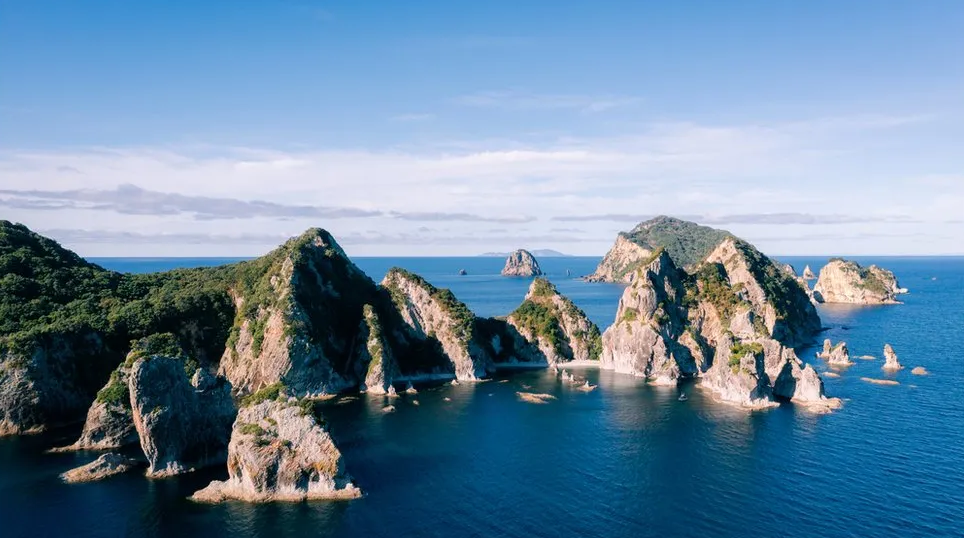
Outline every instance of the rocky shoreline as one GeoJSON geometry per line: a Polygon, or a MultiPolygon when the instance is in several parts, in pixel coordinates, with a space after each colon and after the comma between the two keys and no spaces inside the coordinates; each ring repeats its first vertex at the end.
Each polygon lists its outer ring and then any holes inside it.
{"type": "MultiPolygon", "coordinates": [[[[313,402],[349,391],[391,397],[419,382],[480,382],[501,369],[599,367],[671,387],[692,378],[717,401],[753,410],[771,408],[788,401],[818,413],[840,408],[841,400],[827,396],[820,373],[796,356],[794,348],[811,343],[822,327],[805,280],[729,233],[662,216],[621,235],[589,280],[626,283],[613,324],[602,331],[546,278],[534,257],[524,250],[509,255],[503,275],[534,277],[520,306],[503,319],[478,317],[451,293],[402,268],[392,268],[378,284],[356,267],[329,233],[313,228],[259,259],[223,266],[131,277],[102,269],[21,226],[3,222],[2,248],[33,252],[37,266],[62,267],[59,279],[72,282],[79,295],[52,302],[52,316],[79,298],[98,307],[82,313],[70,325],[44,325],[46,317],[15,319],[0,341],[0,434],[26,435],[68,420],[86,419],[78,441],[58,451],[140,449],[144,461],[111,452],[63,475],[70,482],[98,480],[145,465],[147,477],[164,478],[212,465],[226,465],[230,479],[210,484],[192,498],[207,503],[232,499],[255,502],[356,498],[361,495],[313,402]]],[[[863,284],[861,295],[846,292],[821,270],[823,296],[868,298],[876,284],[863,284]]],[[[850,363],[846,345],[826,342],[821,356],[835,367],[850,363]]],[[[597,388],[562,370],[569,386],[584,393],[597,388]]],[[[519,392],[522,401],[546,404],[548,395],[519,392]]],[[[887,345],[885,370],[902,367],[887,345]]],[[[899,291],[895,280],[885,280],[888,293],[899,291]]],[[[873,266],[864,278],[884,278],[873,266]]]]}

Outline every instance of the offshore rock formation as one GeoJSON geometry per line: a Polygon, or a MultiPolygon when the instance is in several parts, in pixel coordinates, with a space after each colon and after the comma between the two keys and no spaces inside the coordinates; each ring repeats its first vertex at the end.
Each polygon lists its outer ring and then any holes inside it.
{"type": "Polygon", "coordinates": [[[105,453],[92,462],[61,474],[61,478],[64,482],[71,483],[76,483],[96,481],[131,470],[138,463],[134,459],[115,453],[105,453]]]}
{"type": "Polygon", "coordinates": [[[286,399],[282,401],[267,400],[241,409],[233,426],[227,463],[229,475],[228,481],[215,481],[193,495],[192,499],[203,502],[220,502],[231,499],[253,502],[296,501],[319,499],[350,499],[362,495],[346,473],[342,456],[325,427],[324,422],[316,418],[310,403],[286,399]]]}
{"type": "Polygon", "coordinates": [[[802,274],[802,278],[806,280],[813,280],[817,278],[816,276],[809,265],[806,265],[804,269],[802,274]]]}
{"type": "Polygon", "coordinates": [[[661,247],[667,251],[679,267],[691,267],[697,264],[727,237],[732,236],[727,232],[664,216],[660,216],[635,226],[633,230],[619,234],[614,245],[606,255],[593,274],[585,278],[590,282],[631,282],[638,269],[652,262],[656,250],[661,247]]]}
{"type": "Polygon", "coordinates": [[[547,364],[554,364],[570,361],[598,360],[601,353],[601,338],[599,330],[573,302],[560,294],[553,284],[544,278],[536,278],[532,283],[523,302],[507,319],[508,324],[516,328],[525,339],[536,344],[539,350],[545,356],[547,364]]]}
{"type": "Polygon", "coordinates": [[[447,289],[436,288],[420,277],[401,268],[392,268],[381,283],[389,292],[408,329],[410,339],[437,342],[450,364],[450,369],[458,380],[478,380],[494,370],[493,358],[475,337],[475,315],[447,289]]]}
{"type": "Polygon", "coordinates": [[[835,258],[822,268],[817,282],[814,288],[814,296],[817,301],[825,303],[874,304],[899,304],[896,296],[907,291],[899,286],[893,273],[875,265],[865,268],[854,262],[835,258]]]}
{"type": "Polygon", "coordinates": [[[890,344],[885,344],[883,352],[884,353],[885,363],[882,367],[883,370],[895,371],[903,369],[903,365],[899,361],[896,353],[890,344]]]}
{"type": "Polygon", "coordinates": [[[506,260],[505,265],[501,272],[501,276],[515,276],[526,277],[539,276],[543,274],[537,261],[531,253],[525,250],[521,249],[509,254],[506,260]]]}
{"type": "Polygon", "coordinates": [[[833,346],[829,339],[825,339],[823,345],[822,351],[815,354],[819,358],[826,359],[830,365],[841,366],[848,366],[853,364],[850,358],[849,351],[845,342],[842,341],[833,346]]]}
{"type": "Polygon", "coordinates": [[[185,371],[185,361],[172,358],[154,356],[137,360],[131,368],[129,386],[133,418],[142,449],[148,461],[148,476],[159,477],[180,474],[199,467],[224,461],[224,454],[235,413],[229,384],[222,378],[215,378],[199,368],[189,380],[185,371]]]}
{"type": "Polygon", "coordinates": [[[796,356],[791,347],[810,341],[820,325],[815,309],[794,276],[741,240],[726,236],[689,273],[680,270],[666,249],[656,248],[648,265],[637,269],[620,301],[616,322],[603,334],[602,366],[649,379],[658,384],[675,384],[681,377],[702,377],[701,387],[710,390],[721,400],[750,408],[763,408],[775,405],[774,397],[788,398],[798,402],[831,407],[834,402],[826,398],[819,375],[796,356]]]}

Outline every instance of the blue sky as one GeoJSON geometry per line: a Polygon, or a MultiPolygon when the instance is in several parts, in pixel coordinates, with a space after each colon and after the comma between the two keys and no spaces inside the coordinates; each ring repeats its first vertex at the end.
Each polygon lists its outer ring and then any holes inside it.
{"type": "Polygon", "coordinates": [[[674,214],[732,230],[772,254],[964,254],[964,151],[964,2],[940,1],[435,2],[249,1],[241,2],[0,0],[0,216],[51,234],[86,255],[254,255],[312,225],[330,229],[352,255],[463,255],[518,247],[551,248],[578,254],[602,254],[620,231],[653,214],[674,214]]]}

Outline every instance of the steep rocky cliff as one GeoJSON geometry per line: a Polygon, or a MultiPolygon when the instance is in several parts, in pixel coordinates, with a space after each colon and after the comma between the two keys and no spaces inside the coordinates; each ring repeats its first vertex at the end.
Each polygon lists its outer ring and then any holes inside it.
{"type": "Polygon", "coordinates": [[[731,234],[723,230],[718,230],[667,216],[660,216],[638,224],[633,230],[619,234],[614,245],[606,255],[593,274],[586,278],[590,281],[619,282],[630,282],[637,269],[650,263],[654,252],[661,247],[666,250],[679,267],[692,267],[704,259],[709,252],[731,234]]]}
{"type": "Polygon", "coordinates": [[[883,370],[895,371],[903,369],[903,366],[900,362],[896,353],[890,344],[885,344],[883,351],[885,363],[882,367],[883,370]]]}
{"type": "Polygon", "coordinates": [[[223,462],[235,411],[230,385],[222,377],[215,378],[202,369],[196,369],[190,379],[186,367],[191,364],[182,359],[158,356],[138,358],[132,366],[129,377],[129,389],[133,422],[139,437],[141,447],[148,461],[148,476],[159,477],[184,473],[199,467],[223,462]]]}
{"type": "Polygon", "coordinates": [[[400,376],[400,372],[393,348],[384,331],[381,320],[372,305],[364,305],[364,320],[360,331],[358,361],[359,366],[363,366],[364,372],[362,389],[374,394],[382,394],[393,391],[393,383],[400,376]]]}
{"type": "Polygon", "coordinates": [[[364,306],[378,302],[378,290],[374,282],[352,263],[334,239],[324,230],[312,229],[265,256],[238,266],[236,283],[232,284],[230,292],[237,307],[237,312],[218,371],[231,382],[236,392],[244,394],[281,381],[295,394],[316,394],[339,391],[359,383],[352,359],[356,352],[355,341],[364,320],[364,306]]]}
{"type": "Polygon", "coordinates": [[[507,322],[517,329],[526,340],[534,342],[545,357],[548,364],[555,364],[570,361],[598,360],[601,353],[601,338],[599,330],[573,302],[560,294],[553,284],[544,278],[536,278],[530,286],[522,304],[508,316],[507,322]]]}
{"type": "Polygon", "coordinates": [[[615,244],[606,254],[593,273],[585,278],[588,282],[620,282],[627,283],[631,282],[638,268],[646,265],[651,261],[652,251],[630,240],[626,234],[620,233],[617,237],[615,244]]]}
{"type": "Polygon", "coordinates": [[[907,291],[899,287],[896,278],[892,272],[874,265],[865,268],[854,262],[835,258],[822,268],[813,290],[814,296],[818,302],[829,303],[872,304],[899,304],[896,296],[907,291]]]}
{"type": "Polygon", "coordinates": [[[504,267],[501,272],[502,276],[517,276],[526,277],[539,276],[543,274],[541,269],[536,259],[530,252],[520,249],[509,254],[506,260],[504,267]]]}
{"type": "Polygon", "coordinates": [[[200,361],[208,363],[221,353],[233,311],[219,272],[210,270],[182,270],[146,275],[120,274],[100,268],[21,225],[0,220],[0,310],[0,435],[40,431],[49,426],[82,420],[92,401],[128,352],[131,340],[162,332],[170,332],[200,361]]]}
{"type": "Polygon", "coordinates": [[[493,358],[476,338],[476,319],[473,313],[447,289],[438,289],[417,275],[399,268],[392,268],[381,283],[389,292],[396,307],[408,329],[409,340],[436,341],[450,364],[450,369],[459,380],[475,380],[483,378],[494,369],[493,358]]]}

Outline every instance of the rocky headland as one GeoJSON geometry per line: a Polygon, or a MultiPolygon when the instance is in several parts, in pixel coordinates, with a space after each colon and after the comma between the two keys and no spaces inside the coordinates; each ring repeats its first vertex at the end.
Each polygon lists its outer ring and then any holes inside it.
{"type": "Polygon", "coordinates": [[[908,292],[906,289],[900,288],[896,278],[892,272],[874,265],[865,268],[854,262],[839,258],[835,258],[822,268],[813,290],[814,298],[820,303],[872,304],[898,304],[897,295],[908,292]]]}
{"type": "MultiPolygon", "coordinates": [[[[378,284],[357,268],[327,231],[313,228],[257,259],[223,266],[134,275],[107,271],[20,225],[0,220],[0,268],[7,274],[0,289],[0,429],[0,435],[36,433],[54,426],[84,422],[78,440],[64,450],[108,450],[139,446],[151,477],[160,478],[226,462],[230,478],[197,492],[197,500],[292,500],[357,497],[333,440],[310,402],[347,390],[389,395],[419,379],[483,380],[500,367],[592,363],[668,385],[695,376],[722,401],[753,408],[773,406],[779,397],[818,408],[832,408],[819,375],[794,354],[793,347],[809,342],[820,327],[819,318],[796,278],[745,242],[725,232],[663,217],[643,224],[616,241],[636,257],[610,256],[602,280],[630,282],[620,301],[616,322],[603,333],[546,279],[534,279],[521,305],[505,318],[478,317],[448,290],[437,288],[413,273],[394,267],[378,284]]],[[[112,453],[68,473],[71,480],[94,480],[131,468],[132,460],[112,453]]],[[[539,265],[524,258],[516,266],[536,274],[539,265]]],[[[596,387],[570,379],[570,385],[586,392],[596,387]]],[[[524,392],[527,401],[549,399],[524,392]]]]}

